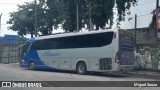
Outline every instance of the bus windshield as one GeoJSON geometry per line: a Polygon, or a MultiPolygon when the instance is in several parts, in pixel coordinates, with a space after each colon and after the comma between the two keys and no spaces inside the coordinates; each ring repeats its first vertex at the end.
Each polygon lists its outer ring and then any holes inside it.
{"type": "Polygon", "coordinates": [[[26,55],[28,51],[29,45],[30,47],[30,42],[26,42],[20,49],[21,49],[20,52],[20,56],[22,57],[26,55]]]}

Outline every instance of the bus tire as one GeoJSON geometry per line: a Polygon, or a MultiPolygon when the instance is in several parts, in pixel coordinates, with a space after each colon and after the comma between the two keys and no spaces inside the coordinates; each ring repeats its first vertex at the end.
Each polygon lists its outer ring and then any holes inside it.
{"type": "Polygon", "coordinates": [[[76,70],[78,74],[83,75],[87,74],[87,67],[85,62],[79,62],[77,65],[76,70]]]}
{"type": "Polygon", "coordinates": [[[35,65],[33,61],[31,61],[30,63],[29,61],[28,67],[30,70],[34,70],[35,69],[35,65]]]}

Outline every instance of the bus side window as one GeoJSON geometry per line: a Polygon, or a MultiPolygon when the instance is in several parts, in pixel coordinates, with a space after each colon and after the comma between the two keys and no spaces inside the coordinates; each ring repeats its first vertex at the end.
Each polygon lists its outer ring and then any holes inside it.
{"type": "Polygon", "coordinates": [[[106,33],[102,33],[94,34],[93,37],[93,43],[94,47],[100,47],[105,46],[111,44],[114,36],[114,33],[112,32],[108,32],[106,33]]]}
{"type": "Polygon", "coordinates": [[[43,41],[42,43],[43,40],[38,40],[34,42],[31,47],[29,52],[37,50],[42,50],[42,45],[43,41]]]}
{"type": "Polygon", "coordinates": [[[93,47],[93,35],[79,35],[77,39],[78,43],[78,48],[82,48],[93,47]]]}

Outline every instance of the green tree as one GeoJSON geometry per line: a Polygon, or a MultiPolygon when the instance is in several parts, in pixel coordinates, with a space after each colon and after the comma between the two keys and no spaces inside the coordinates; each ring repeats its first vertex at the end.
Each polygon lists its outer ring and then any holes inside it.
{"type": "Polygon", "coordinates": [[[114,10],[112,9],[117,8],[118,15],[117,13],[118,18],[118,22],[120,22],[125,20],[125,16],[126,14],[130,14],[129,10],[131,6],[136,4],[138,0],[90,0],[92,4],[91,9],[92,7],[92,19],[93,25],[97,26],[96,27],[96,30],[99,30],[99,28],[103,28],[102,29],[106,27],[106,24],[110,24],[110,28],[113,24],[114,12],[114,10]]]}
{"type": "Polygon", "coordinates": [[[17,7],[19,7],[17,12],[14,12],[10,14],[10,18],[8,22],[6,23],[11,24],[13,24],[9,27],[8,28],[9,30],[18,31],[18,34],[21,36],[28,34],[31,34],[31,37],[33,37],[35,31],[34,26],[34,4],[32,3],[25,3],[24,5],[20,5],[17,7]]]}
{"type": "Polygon", "coordinates": [[[44,17],[40,17],[42,20],[43,18],[45,22],[45,26],[44,26],[40,28],[40,33],[41,31],[42,35],[45,35],[52,34],[52,30],[55,29],[57,29],[59,24],[62,23],[62,18],[63,14],[61,13],[63,13],[61,4],[63,4],[58,1],[60,0],[39,0],[39,4],[44,11],[43,10],[44,14],[43,12],[44,17]]]}
{"type": "Polygon", "coordinates": [[[23,37],[19,37],[21,38],[18,38],[18,44],[20,45],[24,44],[27,39],[23,37]]]}
{"type": "Polygon", "coordinates": [[[67,32],[72,32],[77,31],[76,28],[77,25],[76,20],[76,6],[78,2],[79,10],[79,27],[80,31],[86,24],[88,28],[89,26],[89,6],[89,2],[91,2],[91,8],[92,8],[91,12],[92,22],[95,27],[96,25],[96,30],[99,30],[99,28],[105,28],[107,24],[113,25],[114,12],[113,8],[114,9],[116,6],[118,14],[118,18],[119,22],[125,20],[125,15],[128,14],[129,14],[129,10],[131,6],[136,4],[138,0],[38,0],[36,7],[37,14],[35,15],[35,6],[34,2],[28,3],[23,4],[25,5],[20,5],[18,6],[19,8],[17,12],[14,12],[10,14],[10,18],[8,22],[8,24],[10,24],[12,25],[8,28],[9,30],[18,31],[18,34],[21,36],[28,34],[32,34],[31,35],[32,38],[35,33],[35,17],[36,15],[37,21],[37,29],[36,31],[41,34],[44,35],[52,34],[52,30],[55,29],[57,29],[59,24],[61,24],[63,29],[67,32]]]}
{"type": "Polygon", "coordinates": [[[76,9],[77,11],[76,6],[78,2],[79,12],[79,22],[80,20],[79,25],[80,30],[82,27],[82,11],[81,13],[82,9],[81,11],[82,8],[81,7],[83,3],[81,2],[80,4],[80,1],[76,0],[65,0],[63,3],[64,7],[63,5],[64,9],[63,7],[64,13],[65,17],[64,15],[64,21],[63,19],[64,23],[62,25],[63,29],[67,32],[69,32],[78,31],[76,30],[77,28],[76,11],[77,13],[76,9]]]}
{"type": "Polygon", "coordinates": [[[130,12],[129,10],[132,5],[134,6],[137,2],[139,0],[65,0],[61,0],[64,4],[64,13],[65,17],[63,25],[63,29],[70,32],[76,31],[76,4],[78,1],[79,7],[79,16],[80,30],[85,25],[89,25],[89,2],[91,2],[91,16],[93,25],[97,26],[96,27],[96,30],[99,30],[99,28],[105,28],[106,24],[110,24],[111,27],[113,25],[114,11],[113,9],[116,7],[117,8],[118,16],[118,21],[124,21],[125,19],[126,14],[130,14],[130,12]]]}
{"type": "MultiPolygon", "coordinates": [[[[113,23],[113,14],[114,0],[91,0],[92,6],[92,19],[93,25],[97,26],[96,27],[96,30],[99,30],[99,28],[103,28],[107,25],[105,24],[108,24],[110,19],[113,23]]],[[[112,22],[111,24],[113,24],[112,22]]]]}
{"type": "Polygon", "coordinates": [[[82,22],[81,22],[83,19],[83,13],[81,12],[82,10],[83,5],[85,0],[38,0],[45,5],[47,5],[47,9],[48,7],[47,11],[49,16],[48,17],[51,23],[54,23],[52,24],[55,28],[56,30],[58,26],[58,24],[61,24],[63,29],[67,32],[71,32],[76,31],[76,5],[78,2],[79,6],[79,22],[80,20],[79,25],[79,27],[82,28],[82,22]],[[51,22],[51,18],[53,19],[51,22]]]}
{"type": "MultiPolygon", "coordinates": [[[[55,11],[59,9],[54,9],[54,10],[48,6],[45,7],[43,2],[43,5],[41,2],[36,5],[36,15],[35,14],[35,3],[33,2],[30,3],[25,3],[24,5],[20,5],[18,6],[18,10],[17,12],[13,12],[10,14],[10,18],[8,22],[6,23],[11,24],[13,24],[9,27],[8,28],[9,30],[18,31],[18,34],[21,36],[23,36],[27,34],[31,34],[31,37],[36,34],[36,33],[37,32],[42,35],[45,35],[52,34],[52,28],[54,25],[55,29],[57,25],[58,27],[58,22],[60,22],[56,18],[58,15],[59,14],[55,15],[52,14],[57,12],[55,11]],[[35,16],[36,16],[36,20],[37,24],[36,26],[37,28],[36,32],[35,31],[35,16]]],[[[51,1],[53,0],[49,0],[51,1]]]]}

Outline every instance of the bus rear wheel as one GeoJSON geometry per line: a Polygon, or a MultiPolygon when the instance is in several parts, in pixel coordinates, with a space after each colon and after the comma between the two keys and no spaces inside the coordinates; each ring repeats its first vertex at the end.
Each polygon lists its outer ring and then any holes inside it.
{"type": "Polygon", "coordinates": [[[78,74],[83,75],[87,74],[87,67],[85,62],[79,62],[77,65],[76,70],[78,74]]]}
{"type": "Polygon", "coordinates": [[[29,62],[29,65],[28,66],[30,70],[34,70],[35,68],[35,64],[33,62],[29,62]]]}

